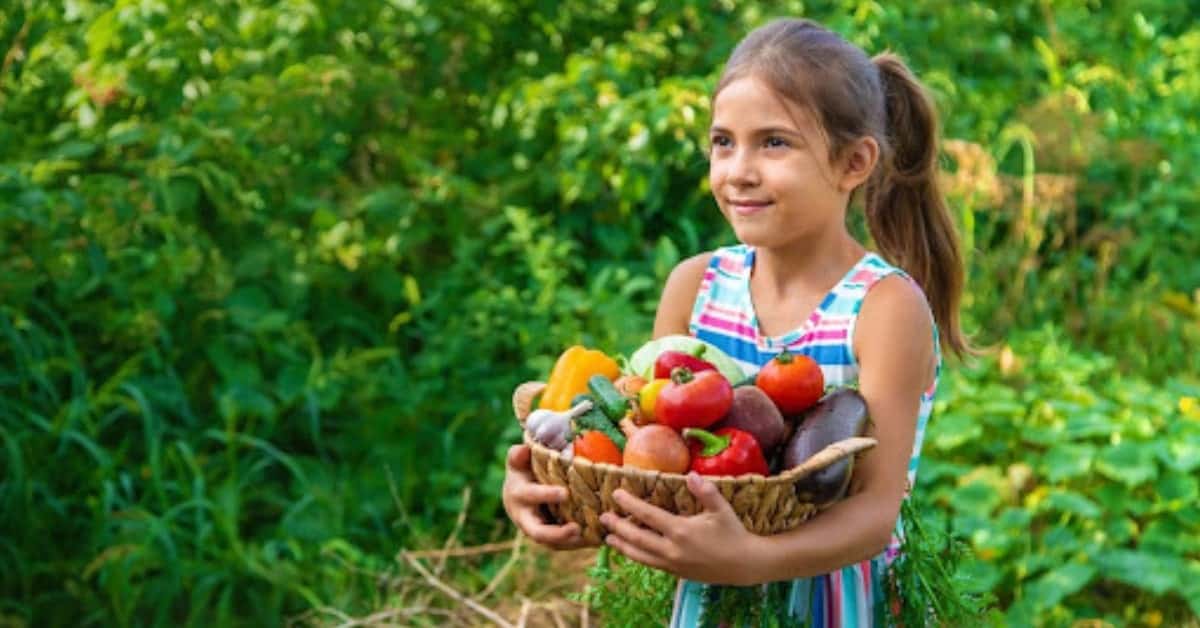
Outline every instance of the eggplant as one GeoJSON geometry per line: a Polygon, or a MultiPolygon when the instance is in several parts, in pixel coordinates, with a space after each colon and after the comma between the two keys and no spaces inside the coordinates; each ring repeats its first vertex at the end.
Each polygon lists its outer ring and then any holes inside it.
{"type": "MultiPolygon", "coordinates": [[[[867,429],[869,418],[865,400],[855,389],[842,387],[827,394],[812,408],[803,415],[799,426],[786,445],[783,455],[783,469],[790,469],[800,465],[831,444],[853,437],[862,436],[867,429]]],[[[854,457],[848,456],[812,473],[798,482],[796,487],[803,497],[816,503],[827,503],[840,498],[844,493],[851,477],[854,457]]]]}

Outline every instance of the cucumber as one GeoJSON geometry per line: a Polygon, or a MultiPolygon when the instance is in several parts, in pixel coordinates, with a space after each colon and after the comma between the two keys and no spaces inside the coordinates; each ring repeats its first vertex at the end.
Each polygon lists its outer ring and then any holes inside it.
{"type": "Polygon", "coordinates": [[[614,422],[619,422],[629,410],[629,399],[620,393],[609,379],[603,375],[597,374],[588,379],[588,387],[592,397],[606,416],[614,422]]]}
{"type": "Polygon", "coordinates": [[[578,434],[590,430],[599,430],[609,437],[623,453],[627,439],[615,422],[599,409],[600,403],[594,396],[587,394],[580,394],[573,398],[571,406],[576,406],[581,401],[585,399],[591,400],[594,405],[592,409],[575,419],[574,424],[574,433],[578,434]]]}

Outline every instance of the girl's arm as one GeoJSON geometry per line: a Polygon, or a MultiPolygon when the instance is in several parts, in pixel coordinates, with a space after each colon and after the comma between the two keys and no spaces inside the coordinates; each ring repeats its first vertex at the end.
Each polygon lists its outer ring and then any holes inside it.
{"type": "Polygon", "coordinates": [[[713,254],[709,252],[691,257],[677,264],[670,274],[666,282],[660,299],[653,330],[653,338],[659,338],[667,335],[688,334],[690,316],[701,281],[713,254]]]}
{"type": "Polygon", "coordinates": [[[753,579],[762,582],[824,574],[879,554],[889,543],[904,495],[908,465],[911,456],[921,395],[931,385],[935,367],[931,314],[921,291],[901,276],[886,277],[869,292],[858,319],[853,342],[860,368],[859,389],[867,402],[877,446],[862,456],[856,463],[851,494],[810,521],[792,531],[769,537],[754,537],[751,543],[754,562],[762,567],[753,579]]]}

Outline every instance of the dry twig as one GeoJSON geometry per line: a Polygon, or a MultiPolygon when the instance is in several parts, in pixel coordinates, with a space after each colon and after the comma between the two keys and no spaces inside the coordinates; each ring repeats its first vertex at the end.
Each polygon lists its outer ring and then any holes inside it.
{"type": "Polygon", "coordinates": [[[497,625],[506,628],[516,628],[512,624],[490,609],[463,595],[439,579],[432,573],[418,560],[406,554],[401,554],[408,564],[425,578],[426,582],[446,595],[493,622],[497,625]]]}
{"type": "Polygon", "coordinates": [[[512,543],[512,550],[508,559],[483,590],[472,597],[477,600],[482,600],[490,596],[507,575],[518,560],[522,544],[522,535],[518,534],[512,543]]]}
{"type": "Polygon", "coordinates": [[[401,553],[418,559],[452,557],[466,557],[512,550],[520,542],[515,537],[514,540],[467,547],[433,550],[408,551],[401,553]]]}

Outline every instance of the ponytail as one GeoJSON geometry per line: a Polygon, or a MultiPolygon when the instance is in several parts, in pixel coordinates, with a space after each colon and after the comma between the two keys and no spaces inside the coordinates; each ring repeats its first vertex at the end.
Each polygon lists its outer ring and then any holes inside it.
{"type": "Polygon", "coordinates": [[[939,187],[937,176],[937,114],[933,103],[918,80],[898,56],[885,52],[871,59],[880,76],[886,113],[885,133],[880,163],[864,188],[864,202],[869,230],[881,254],[911,275],[926,293],[944,345],[960,357],[973,352],[960,327],[958,311],[964,284],[963,260],[954,223],[939,187]]]}

